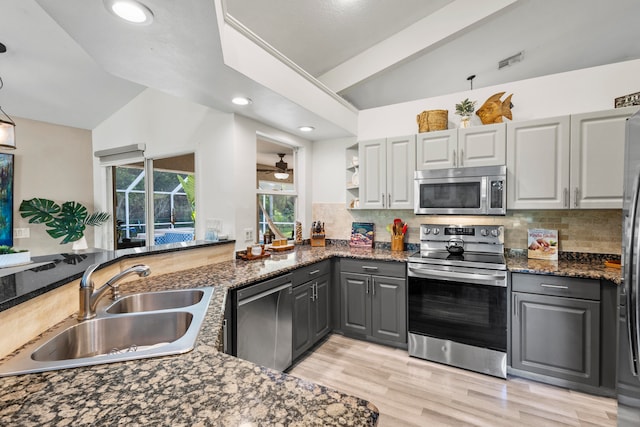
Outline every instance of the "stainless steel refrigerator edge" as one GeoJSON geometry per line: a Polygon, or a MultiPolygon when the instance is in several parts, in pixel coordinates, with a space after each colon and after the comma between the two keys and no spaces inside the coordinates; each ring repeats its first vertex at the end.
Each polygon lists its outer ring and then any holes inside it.
{"type": "Polygon", "coordinates": [[[640,180],[640,111],[628,119],[626,125],[625,165],[624,180],[622,265],[623,279],[619,294],[618,362],[617,390],[618,400],[618,426],[640,426],[640,302],[639,298],[640,286],[640,222],[639,202],[640,180]]]}

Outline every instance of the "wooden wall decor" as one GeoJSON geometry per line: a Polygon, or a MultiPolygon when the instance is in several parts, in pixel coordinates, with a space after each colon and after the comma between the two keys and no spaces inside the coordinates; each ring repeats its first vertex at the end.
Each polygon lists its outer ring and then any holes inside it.
{"type": "Polygon", "coordinates": [[[504,101],[499,100],[506,92],[500,92],[489,97],[476,113],[480,118],[483,124],[503,123],[502,116],[506,117],[512,121],[512,114],[511,110],[514,106],[511,102],[511,98],[513,94],[509,95],[504,101]]]}

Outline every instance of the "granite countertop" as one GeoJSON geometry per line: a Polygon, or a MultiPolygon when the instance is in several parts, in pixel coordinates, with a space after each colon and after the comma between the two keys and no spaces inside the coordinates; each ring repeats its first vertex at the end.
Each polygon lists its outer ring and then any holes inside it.
{"type": "MultiPolygon", "coordinates": [[[[104,425],[269,425],[298,426],[321,425],[376,425],[379,412],[373,403],[218,352],[227,291],[288,272],[294,269],[336,256],[349,258],[404,262],[415,251],[393,252],[385,249],[359,250],[337,245],[324,248],[301,246],[290,252],[274,253],[271,257],[252,261],[232,260],[184,271],[129,282],[123,293],[209,286],[217,286],[194,350],[186,354],[11,377],[0,378],[0,424],[15,425],[54,425],[81,424],[104,425]]],[[[620,269],[607,268],[597,257],[579,259],[562,259],[556,263],[528,260],[522,257],[507,256],[507,265],[510,271],[610,280],[620,284],[620,269]]]]}
{"type": "Polygon", "coordinates": [[[32,257],[30,264],[14,267],[0,269],[0,311],[13,307],[81,277],[88,266],[97,263],[104,267],[123,259],[174,252],[196,248],[221,245],[234,244],[235,240],[214,242],[204,241],[192,241],[146,247],[139,247],[114,251],[92,249],[68,253],[56,254],[32,257]]]}
{"type": "Polygon", "coordinates": [[[605,267],[604,260],[619,260],[621,256],[617,255],[583,254],[560,253],[558,261],[549,261],[545,260],[529,259],[525,256],[518,254],[506,257],[507,268],[510,272],[521,273],[546,274],[560,276],[593,279],[602,279],[607,280],[619,286],[622,278],[621,268],[605,267]]]}
{"type": "Polygon", "coordinates": [[[227,290],[279,275],[296,268],[338,255],[355,258],[405,261],[409,253],[393,253],[383,250],[358,250],[302,247],[287,253],[275,254],[268,258],[252,261],[232,260],[184,271],[129,282],[123,293],[212,286],[217,286],[193,352],[181,355],[139,360],[10,377],[0,378],[0,425],[66,425],[70,424],[113,425],[243,425],[322,426],[335,425],[372,426],[377,423],[378,410],[371,402],[218,352],[227,290]]]}

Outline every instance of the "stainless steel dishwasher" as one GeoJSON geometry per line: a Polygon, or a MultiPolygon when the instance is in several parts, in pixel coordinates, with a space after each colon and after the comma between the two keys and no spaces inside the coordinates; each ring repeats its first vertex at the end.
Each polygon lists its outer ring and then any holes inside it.
{"type": "Polygon", "coordinates": [[[236,311],[237,319],[236,340],[237,357],[268,367],[282,371],[286,369],[291,365],[292,357],[292,289],[291,274],[283,276],[260,283],[237,291],[237,304],[236,311]]]}

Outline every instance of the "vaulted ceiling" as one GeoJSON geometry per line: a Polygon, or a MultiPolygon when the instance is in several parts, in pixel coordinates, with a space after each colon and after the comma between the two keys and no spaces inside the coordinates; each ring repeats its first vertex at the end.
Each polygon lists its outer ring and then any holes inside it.
{"type": "Polygon", "coordinates": [[[313,140],[353,135],[353,127],[335,118],[342,115],[357,117],[357,110],[468,90],[472,74],[474,89],[566,71],[640,58],[639,28],[640,2],[633,0],[493,0],[487,3],[474,0],[329,0],[325,1],[307,0],[140,0],[154,12],[154,24],[142,28],[121,22],[106,11],[103,2],[80,0],[4,0],[0,16],[0,41],[7,46],[7,53],[0,53],[0,75],[5,85],[0,91],[0,105],[11,115],[81,128],[92,129],[148,87],[228,112],[235,112],[313,140]],[[263,77],[256,73],[270,73],[269,68],[249,70],[241,49],[243,44],[229,45],[229,25],[243,37],[286,64],[319,93],[319,103],[312,97],[299,97],[291,87],[271,84],[273,76],[263,77]],[[248,107],[235,107],[229,100],[240,93],[254,100],[248,107]],[[521,60],[499,70],[499,61],[522,52],[521,60]],[[313,125],[317,130],[311,134],[299,133],[298,125],[313,125]]]}

